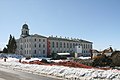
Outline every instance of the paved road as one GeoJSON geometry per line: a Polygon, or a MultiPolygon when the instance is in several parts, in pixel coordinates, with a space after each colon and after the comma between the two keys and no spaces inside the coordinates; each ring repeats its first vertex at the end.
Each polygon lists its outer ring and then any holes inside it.
{"type": "Polygon", "coordinates": [[[60,80],[62,79],[53,78],[45,76],[37,75],[30,73],[22,72],[14,70],[11,70],[3,68],[0,67],[0,80],[60,80]]]}

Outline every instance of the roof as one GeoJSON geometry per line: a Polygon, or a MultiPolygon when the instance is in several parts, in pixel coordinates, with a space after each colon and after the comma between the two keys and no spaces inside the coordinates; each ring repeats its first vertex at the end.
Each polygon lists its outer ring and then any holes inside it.
{"type": "Polygon", "coordinates": [[[70,53],[56,53],[59,55],[70,55],[70,53]]]}
{"type": "Polygon", "coordinates": [[[41,35],[35,34],[34,35],[30,35],[30,37],[37,37],[48,38],[46,37],[41,35]]]}
{"type": "Polygon", "coordinates": [[[81,42],[92,43],[92,42],[85,40],[80,39],[79,41],[81,42]]]}
{"type": "Polygon", "coordinates": [[[68,41],[79,42],[76,40],[72,39],[64,38],[52,37],[48,37],[49,40],[59,40],[68,41]]]}
{"type": "Polygon", "coordinates": [[[64,38],[52,37],[48,37],[49,40],[59,40],[68,41],[79,42],[92,43],[92,42],[80,39],[72,39],[64,38]]]}
{"type": "Polygon", "coordinates": [[[22,28],[27,29],[28,29],[28,25],[26,24],[25,23],[22,27],[22,28]]]}

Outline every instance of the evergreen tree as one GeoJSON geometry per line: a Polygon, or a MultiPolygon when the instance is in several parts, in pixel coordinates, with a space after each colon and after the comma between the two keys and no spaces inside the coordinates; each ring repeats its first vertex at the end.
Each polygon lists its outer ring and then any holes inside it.
{"type": "Polygon", "coordinates": [[[14,36],[13,36],[11,44],[12,46],[12,52],[15,53],[17,47],[16,42],[14,36]]]}
{"type": "Polygon", "coordinates": [[[17,48],[16,42],[14,36],[12,38],[11,33],[9,39],[7,46],[8,53],[15,53],[16,48],[17,48]]]}
{"type": "Polygon", "coordinates": [[[6,47],[4,47],[3,52],[4,53],[8,53],[8,51],[6,47]]]}
{"type": "Polygon", "coordinates": [[[12,52],[11,47],[12,38],[11,33],[9,39],[7,46],[8,53],[11,53],[12,52]]]}

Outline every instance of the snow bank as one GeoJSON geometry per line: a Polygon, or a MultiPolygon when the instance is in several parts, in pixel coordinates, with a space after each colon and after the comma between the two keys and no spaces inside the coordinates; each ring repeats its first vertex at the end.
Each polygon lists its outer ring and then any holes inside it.
{"type": "Polygon", "coordinates": [[[22,58],[22,61],[30,62],[31,61],[37,60],[41,61],[43,59],[37,58],[32,58],[28,60],[27,60],[24,58],[22,58]]]}
{"type": "Polygon", "coordinates": [[[96,79],[99,80],[97,79],[110,80],[108,79],[112,80],[110,79],[115,80],[120,80],[120,71],[118,70],[103,70],[93,69],[77,68],[67,67],[61,66],[57,66],[53,65],[55,66],[44,65],[28,64],[22,64],[17,61],[16,62],[14,58],[13,61],[11,58],[6,61],[8,62],[4,62],[3,60],[0,60],[0,66],[8,68],[13,69],[24,71],[36,74],[40,75],[39,74],[49,75],[59,77],[63,79],[76,80],[94,80],[96,79]]]}

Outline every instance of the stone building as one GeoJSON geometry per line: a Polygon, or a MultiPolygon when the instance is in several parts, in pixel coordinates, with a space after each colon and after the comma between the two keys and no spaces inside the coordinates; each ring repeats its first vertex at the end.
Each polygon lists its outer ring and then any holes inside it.
{"type": "Polygon", "coordinates": [[[25,56],[41,57],[45,57],[49,56],[53,53],[76,53],[76,46],[81,46],[82,48],[82,53],[80,53],[84,56],[89,56],[90,54],[90,49],[92,49],[92,42],[86,41],[87,40],[76,39],[72,39],[59,37],[55,37],[51,36],[52,37],[47,37],[40,35],[36,34],[32,35],[29,34],[29,29],[27,24],[25,24],[22,26],[20,38],[16,40],[17,46],[16,53],[21,54],[25,56]]]}
{"type": "Polygon", "coordinates": [[[82,47],[82,51],[81,52],[83,53],[79,53],[83,56],[90,56],[90,51],[92,48],[92,42],[87,41],[79,39],[75,39],[63,38],[59,37],[61,38],[50,36],[52,37],[48,37],[47,43],[48,41],[48,49],[47,47],[48,51],[47,50],[49,56],[51,53],[77,53],[77,49],[76,51],[78,45],[79,48],[80,47],[82,47]]]}

